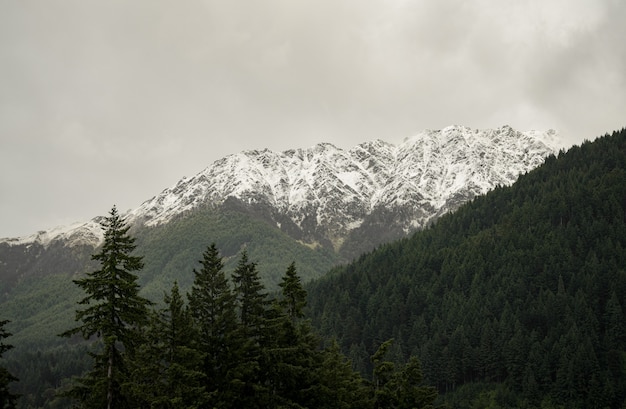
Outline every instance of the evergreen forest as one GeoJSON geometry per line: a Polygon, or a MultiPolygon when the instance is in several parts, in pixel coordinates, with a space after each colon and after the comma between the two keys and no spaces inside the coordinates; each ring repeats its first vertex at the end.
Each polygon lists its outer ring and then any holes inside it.
{"type": "MultiPolygon", "coordinates": [[[[77,346],[75,353],[82,353],[86,364],[82,374],[61,380],[57,387],[46,393],[43,403],[28,390],[22,398],[10,390],[11,383],[20,382],[6,367],[0,367],[0,408],[32,407],[127,408],[330,408],[430,407],[438,395],[435,387],[424,385],[420,362],[414,357],[399,365],[389,359],[388,351],[393,339],[382,343],[372,357],[372,375],[368,378],[362,377],[341,352],[336,342],[331,342],[325,347],[303,312],[307,302],[307,295],[293,261],[287,268],[279,284],[280,291],[272,296],[267,292],[255,264],[244,249],[230,280],[226,275],[222,258],[215,244],[208,246],[193,271],[193,282],[190,292],[183,296],[176,281],[159,306],[141,295],[137,274],[143,269],[143,257],[133,254],[136,246],[115,206],[102,223],[105,232],[104,245],[92,257],[99,267],[72,282],[85,294],[78,302],[75,317],[76,326],[60,334],[77,346]]],[[[10,333],[1,330],[0,339],[9,337],[10,333]]],[[[13,346],[2,344],[2,353],[13,346]]]]}
{"type": "Polygon", "coordinates": [[[307,288],[310,296],[309,313],[323,337],[334,336],[357,370],[366,373],[372,369],[368,357],[382,339],[395,338],[392,354],[399,363],[411,355],[420,358],[426,382],[435,386],[449,405],[460,408],[482,407],[499,408],[527,407],[622,408],[626,403],[626,323],[623,318],[626,299],[626,129],[549,157],[543,166],[520,177],[512,187],[499,188],[438,220],[436,225],[400,241],[384,245],[346,266],[337,268],[307,288]]]}
{"type": "MultiPolygon", "coordinates": [[[[165,280],[145,291],[142,274],[160,253],[155,243],[148,257],[136,253],[136,242],[114,207],[102,223],[106,241],[92,256],[92,269],[84,274],[57,277],[61,289],[70,281],[74,324],[62,329],[57,345],[42,351],[11,343],[10,329],[21,326],[0,316],[0,408],[432,408],[626,408],[626,323],[623,316],[626,299],[626,132],[625,128],[547,158],[544,165],[520,177],[512,187],[501,187],[440,218],[431,226],[407,238],[384,245],[308,283],[303,283],[296,263],[287,258],[281,267],[275,264],[271,290],[260,277],[258,266],[247,250],[226,249],[233,272],[228,272],[220,249],[208,236],[201,251],[194,239],[193,268],[180,270],[168,264],[168,277],[177,280],[165,289],[165,280]]],[[[47,301],[34,296],[32,308],[45,308],[47,301]]],[[[184,236],[176,238],[180,246],[185,246],[184,236]]]]}

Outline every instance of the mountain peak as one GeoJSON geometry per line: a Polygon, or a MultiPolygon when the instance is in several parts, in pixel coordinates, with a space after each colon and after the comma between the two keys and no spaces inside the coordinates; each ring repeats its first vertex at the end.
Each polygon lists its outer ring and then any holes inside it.
{"type": "Polygon", "coordinates": [[[376,140],[362,143],[348,150],[341,149],[330,143],[320,143],[308,149],[293,149],[278,153],[266,149],[250,151],[228,156],[215,162],[195,177],[181,181],[173,188],[167,189],[129,214],[129,220],[142,220],[147,226],[165,223],[177,214],[203,204],[220,205],[231,196],[249,205],[263,204],[273,209],[274,216],[286,217],[303,230],[314,219],[313,230],[332,236],[342,236],[360,225],[374,209],[408,207],[412,218],[404,230],[422,226],[436,216],[468,198],[484,193],[497,185],[507,185],[513,183],[519,174],[538,166],[554,149],[544,141],[555,136],[554,131],[542,132],[519,132],[507,125],[494,129],[478,130],[456,125],[437,130],[426,130],[406,139],[398,145],[376,140]]]}
{"type": "MultiPolygon", "coordinates": [[[[247,206],[262,206],[279,227],[288,219],[290,224],[300,231],[300,237],[306,241],[328,240],[340,244],[347,235],[380,216],[381,212],[395,214],[389,222],[405,232],[425,225],[443,213],[453,210],[465,201],[498,185],[510,185],[522,173],[540,165],[546,156],[555,152],[556,131],[517,131],[507,125],[494,129],[479,130],[456,125],[437,130],[424,130],[396,145],[380,140],[364,142],[348,150],[343,150],[330,143],[321,143],[309,148],[275,152],[268,149],[243,151],[217,160],[195,176],[186,177],[125,215],[127,222],[135,225],[156,226],[202,205],[219,206],[232,197],[247,206]]],[[[9,243],[31,241],[48,242],[56,237],[75,237],[76,244],[80,235],[71,236],[72,227],[58,234],[53,230],[24,238],[3,241],[9,243]]],[[[76,227],[85,233],[92,226],[88,223],[76,227]]],[[[93,232],[87,241],[91,243],[99,236],[93,232]]]]}

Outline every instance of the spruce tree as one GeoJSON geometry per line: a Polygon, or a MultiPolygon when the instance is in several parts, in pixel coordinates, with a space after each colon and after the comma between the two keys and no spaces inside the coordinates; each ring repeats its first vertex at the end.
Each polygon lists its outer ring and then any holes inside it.
{"type": "Polygon", "coordinates": [[[222,260],[216,247],[213,242],[203,254],[199,270],[194,269],[194,282],[189,296],[191,313],[194,319],[200,335],[198,348],[204,355],[203,371],[206,376],[206,390],[212,393],[212,406],[217,407],[227,407],[229,402],[233,400],[232,382],[233,370],[237,363],[235,353],[239,348],[237,334],[237,316],[235,306],[235,299],[224,271],[222,260]]]}
{"type": "Polygon", "coordinates": [[[393,338],[382,343],[372,358],[373,368],[374,408],[396,408],[400,409],[433,408],[433,403],[436,399],[438,394],[434,387],[423,385],[423,375],[420,362],[416,357],[412,356],[407,363],[399,370],[393,362],[386,360],[389,350],[393,342],[393,338]]]}
{"type": "Polygon", "coordinates": [[[269,310],[261,340],[262,350],[262,377],[269,390],[270,401],[269,405],[273,407],[282,406],[290,407],[296,405],[307,407],[314,406],[315,398],[313,390],[318,381],[318,377],[322,360],[322,355],[319,349],[320,342],[318,338],[313,332],[308,321],[304,319],[303,309],[306,305],[306,292],[302,286],[293,262],[288,268],[279,285],[282,289],[280,299],[273,302],[273,307],[269,310]]]}
{"type": "Polygon", "coordinates": [[[255,263],[249,261],[247,251],[243,250],[240,260],[233,274],[233,279],[235,286],[235,292],[241,325],[246,332],[254,338],[259,338],[264,322],[265,314],[268,303],[264,285],[261,283],[259,274],[255,263]]]}
{"type": "Polygon", "coordinates": [[[255,263],[248,260],[248,253],[244,250],[233,274],[234,290],[239,316],[239,327],[236,335],[241,342],[241,347],[237,349],[236,356],[237,366],[233,383],[237,389],[234,403],[235,407],[259,408],[267,407],[268,399],[267,385],[260,379],[261,363],[261,341],[266,327],[268,306],[267,294],[262,283],[255,263]]]}
{"type": "MultiPolygon", "coordinates": [[[[15,408],[16,402],[18,395],[12,394],[9,390],[9,384],[19,380],[5,368],[0,366],[0,409],[10,409],[15,408]]],[[[1,341],[9,336],[13,334],[11,334],[5,330],[4,326],[11,321],[3,320],[0,323],[0,358],[7,351],[14,347],[1,341]]]]}
{"type": "Polygon", "coordinates": [[[128,377],[126,363],[141,340],[139,329],[147,323],[148,306],[152,303],[139,295],[139,287],[135,273],[143,268],[142,257],[130,255],[135,248],[135,239],[128,235],[128,228],[114,206],[101,225],[104,230],[104,242],[99,253],[93,255],[92,259],[100,263],[100,268],[73,282],[86,292],[87,296],[78,303],[86,308],[77,310],[76,320],[80,325],[60,335],[68,337],[79,333],[85,340],[96,336],[99,344],[92,354],[94,365],[92,371],[78,381],[67,394],[80,402],[83,407],[96,408],[121,408],[131,406],[122,392],[122,386],[128,377]]]}
{"type": "Polygon", "coordinates": [[[323,351],[323,358],[318,377],[318,382],[313,388],[316,398],[316,405],[313,407],[321,407],[331,409],[365,409],[371,407],[371,400],[369,396],[369,391],[362,377],[352,369],[352,363],[341,353],[339,344],[334,338],[331,345],[323,351]]]}
{"type": "Polygon", "coordinates": [[[184,303],[177,284],[175,282],[170,294],[164,296],[165,308],[152,314],[151,324],[146,334],[146,341],[138,349],[132,367],[132,375],[127,387],[135,399],[136,408],[200,408],[208,402],[209,395],[205,387],[205,376],[202,371],[202,361],[203,355],[197,348],[199,338],[188,307],[184,303]]]}
{"type": "Polygon", "coordinates": [[[306,305],[306,299],[307,295],[306,291],[302,286],[300,278],[297,273],[294,261],[289,266],[279,285],[282,290],[282,299],[280,304],[289,318],[292,322],[304,316],[303,309],[306,305]]]}

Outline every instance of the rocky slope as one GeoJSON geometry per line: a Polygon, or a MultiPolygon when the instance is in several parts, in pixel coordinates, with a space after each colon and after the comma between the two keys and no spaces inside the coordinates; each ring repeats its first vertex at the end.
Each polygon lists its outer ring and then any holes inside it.
{"type": "MultiPolygon", "coordinates": [[[[371,241],[367,246],[352,245],[358,251],[424,226],[443,213],[454,210],[462,203],[499,185],[510,185],[519,175],[540,165],[546,156],[555,152],[557,143],[555,130],[520,132],[506,126],[496,129],[479,130],[455,125],[439,130],[426,130],[395,145],[379,140],[360,144],[349,150],[342,150],[329,143],[319,144],[311,148],[275,152],[267,150],[246,151],[219,159],[197,175],[182,180],[126,214],[127,221],[136,227],[161,225],[202,206],[213,207],[235,202],[241,207],[256,212],[296,239],[311,245],[331,246],[338,252],[347,239],[371,241]],[[380,239],[372,241],[373,234],[380,239]]],[[[70,247],[80,245],[96,246],[102,238],[97,217],[88,222],[37,233],[28,237],[0,239],[1,246],[37,244],[46,247],[55,242],[70,247]]]]}
{"type": "Polygon", "coordinates": [[[360,144],[349,150],[343,150],[328,143],[317,145],[309,149],[290,150],[278,153],[267,150],[242,152],[218,160],[194,177],[183,179],[128,214],[128,221],[151,226],[166,223],[174,217],[202,205],[220,205],[230,198],[236,198],[245,205],[265,209],[277,226],[308,243],[330,241],[337,251],[350,232],[360,229],[368,219],[381,212],[395,215],[391,228],[399,229],[405,233],[425,225],[439,215],[455,209],[462,203],[499,185],[510,185],[520,174],[539,166],[546,156],[555,152],[555,132],[518,132],[507,126],[497,129],[475,130],[464,127],[453,126],[441,130],[421,132],[396,146],[379,140],[360,144]]]}

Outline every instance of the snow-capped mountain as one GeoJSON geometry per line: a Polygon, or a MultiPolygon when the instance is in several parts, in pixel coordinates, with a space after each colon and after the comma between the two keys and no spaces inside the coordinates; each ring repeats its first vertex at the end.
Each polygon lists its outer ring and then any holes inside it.
{"type": "MultiPolygon", "coordinates": [[[[497,129],[477,130],[456,125],[439,130],[426,130],[396,145],[378,140],[360,144],[346,151],[327,142],[310,148],[275,152],[268,150],[246,151],[219,159],[195,176],[183,179],[125,215],[127,222],[136,226],[157,226],[201,206],[221,206],[229,199],[235,199],[247,206],[265,208],[278,227],[283,228],[287,224],[299,231],[299,238],[311,243],[328,239],[337,249],[350,232],[357,230],[369,217],[381,211],[393,214],[392,226],[405,232],[421,227],[440,215],[456,208],[462,203],[499,185],[511,185],[520,174],[539,166],[546,156],[555,152],[557,146],[556,131],[520,132],[506,126],[497,129]]],[[[45,245],[57,240],[67,240],[68,245],[81,243],[96,244],[103,236],[95,219],[77,226],[42,232],[25,238],[0,240],[9,244],[23,244],[30,241],[45,245]]]]}
{"type": "Polygon", "coordinates": [[[47,230],[43,230],[28,236],[13,238],[8,238],[0,239],[0,243],[6,243],[10,245],[17,245],[37,243],[45,247],[49,246],[53,242],[61,241],[67,246],[72,247],[76,245],[87,245],[95,247],[99,245],[104,239],[104,232],[101,227],[100,222],[104,219],[100,215],[87,222],[79,222],[64,226],[60,226],[47,230]]]}
{"type": "Polygon", "coordinates": [[[519,175],[540,165],[546,156],[556,151],[556,133],[552,130],[545,132],[518,132],[507,126],[498,129],[478,130],[455,126],[439,130],[426,130],[395,145],[378,140],[360,144],[349,150],[342,150],[327,142],[310,148],[278,152],[253,150],[231,155],[218,160],[194,177],[183,179],[128,214],[128,221],[152,226],[168,222],[173,217],[202,205],[221,205],[231,196],[249,205],[268,206],[278,225],[286,218],[300,228],[310,240],[321,234],[337,245],[350,231],[359,227],[367,217],[378,209],[401,210],[402,220],[398,220],[404,232],[421,227],[437,216],[454,209],[462,203],[499,185],[511,185],[519,175]]]}

